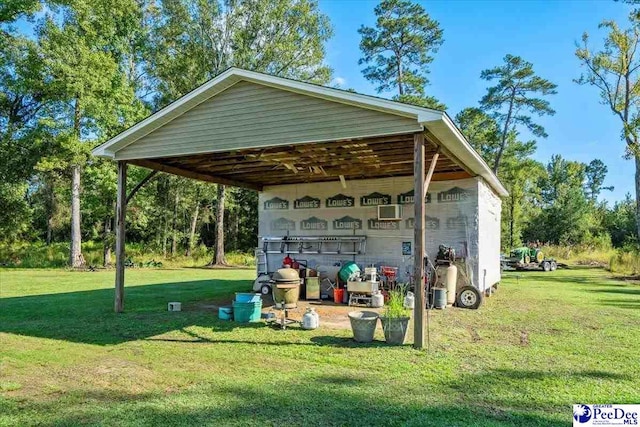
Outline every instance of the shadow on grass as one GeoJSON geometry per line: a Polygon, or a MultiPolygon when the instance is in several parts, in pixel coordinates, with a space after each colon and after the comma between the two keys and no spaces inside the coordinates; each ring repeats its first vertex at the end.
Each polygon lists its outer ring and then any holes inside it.
{"type": "Polygon", "coordinates": [[[609,289],[601,289],[593,290],[593,292],[602,293],[624,294],[629,295],[640,296],[640,288],[635,289],[627,286],[622,288],[618,287],[609,289]]]}
{"type": "MultiPolygon", "coordinates": [[[[375,340],[370,343],[361,343],[357,342],[351,337],[322,336],[311,337],[311,342],[312,342],[318,345],[342,348],[366,348],[389,347],[400,347],[398,346],[392,346],[382,341],[375,340]]],[[[411,344],[405,344],[404,347],[411,347],[411,344]]]]}
{"type": "MultiPolygon", "coordinates": [[[[438,386],[450,389],[450,396],[446,403],[430,401],[428,388],[433,384],[402,389],[402,393],[393,387],[381,392],[380,384],[369,376],[345,378],[334,374],[314,374],[302,382],[285,377],[280,382],[276,379],[266,385],[241,380],[236,384],[202,384],[199,388],[171,393],[140,394],[87,391],[79,391],[74,400],[82,400],[81,406],[67,396],[53,403],[34,404],[33,410],[53,415],[41,426],[68,425],[176,425],[185,426],[206,425],[361,426],[416,426],[473,425],[536,426],[543,427],[559,425],[559,419],[570,420],[571,412],[567,405],[566,416],[553,418],[552,413],[559,411],[552,403],[530,406],[525,397],[509,394],[511,400],[487,394],[494,384],[500,383],[509,372],[489,373],[473,375],[438,386]],[[486,377],[497,379],[487,384],[486,377]],[[175,399],[181,403],[172,405],[175,399]]],[[[21,411],[32,409],[22,405],[21,411]]]]}
{"type": "Polygon", "coordinates": [[[606,300],[603,300],[601,303],[605,305],[620,308],[640,310],[640,300],[618,299],[610,299],[606,300]]]}
{"type": "Polygon", "coordinates": [[[0,332],[102,345],[108,345],[146,338],[177,330],[184,330],[189,326],[209,327],[227,331],[237,327],[252,327],[232,322],[217,320],[217,306],[231,303],[235,292],[251,290],[251,282],[244,280],[198,280],[190,281],[125,287],[125,313],[117,314],[113,312],[114,290],[107,289],[7,298],[0,299],[0,332]],[[167,303],[171,301],[181,301],[183,312],[167,312],[167,303]]]}

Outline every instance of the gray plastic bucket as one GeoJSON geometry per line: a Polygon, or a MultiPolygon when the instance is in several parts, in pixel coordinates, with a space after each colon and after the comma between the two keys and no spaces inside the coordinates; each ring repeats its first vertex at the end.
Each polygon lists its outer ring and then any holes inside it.
{"type": "Polygon", "coordinates": [[[374,337],[377,321],[379,316],[378,313],[369,311],[356,311],[348,313],[355,341],[365,343],[372,342],[374,337]]]}

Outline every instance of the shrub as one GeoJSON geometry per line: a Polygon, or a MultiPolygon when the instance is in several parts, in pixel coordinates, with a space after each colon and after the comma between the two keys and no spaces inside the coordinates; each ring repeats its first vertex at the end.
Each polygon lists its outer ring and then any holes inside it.
{"type": "MultiPolygon", "coordinates": [[[[68,265],[69,249],[69,243],[55,243],[48,245],[41,242],[31,243],[22,242],[10,244],[6,243],[0,245],[0,266],[27,268],[63,268],[68,265]]],[[[132,266],[155,267],[199,267],[207,265],[213,257],[213,253],[203,245],[196,247],[192,252],[192,256],[188,257],[183,254],[164,258],[162,250],[138,243],[131,243],[126,246],[126,256],[132,266]]],[[[101,242],[88,241],[83,243],[82,250],[87,266],[103,266],[103,247],[101,242]]],[[[255,266],[255,257],[251,253],[231,252],[226,255],[228,263],[235,266],[251,267],[255,266]]],[[[112,263],[115,263],[115,256],[112,252],[112,263]]]]}
{"type": "Polygon", "coordinates": [[[610,271],[616,273],[632,275],[640,275],[640,250],[636,249],[632,249],[628,251],[620,250],[610,258],[609,267],[610,271]]]}

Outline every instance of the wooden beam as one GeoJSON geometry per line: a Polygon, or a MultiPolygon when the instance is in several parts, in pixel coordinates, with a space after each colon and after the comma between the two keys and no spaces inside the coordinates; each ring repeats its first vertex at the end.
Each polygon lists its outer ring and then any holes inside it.
{"type": "Polygon", "coordinates": [[[416,295],[416,299],[414,309],[414,347],[417,349],[423,349],[425,344],[424,319],[426,305],[425,290],[425,284],[424,280],[425,276],[424,264],[425,244],[425,190],[424,186],[425,182],[425,157],[424,134],[421,132],[414,134],[414,222],[414,286],[416,295]]]}
{"type": "Polygon", "coordinates": [[[424,190],[425,196],[428,191],[429,185],[433,176],[434,171],[439,157],[439,151],[437,151],[433,156],[431,161],[430,166],[425,179],[424,188],[424,190]]]}
{"type": "Polygon", "coordinates": [[[159,171],[157,170],[152,170],[149,174],[142,179],[131,191],[127,196],[126,199],[126,204],[128,205],[130,201],[140,189],[154,177],[156,176],[159,171]]]}
{"type": "Polygon", "coordinates": [[[475,176],[472,170],[462,162],[447,149],[441,144],[439,142],[435,136],[431,132],[426,131],[427,135],[427,140],[436,147],[458,166],[462,169],[468,172],[471,176],[475,176]]]}
{"type": "MultiPolygon", "coordinates": [[[[405,168],[401,170],[397,168],[391,169],[386,169],[382,167],[378,169],[371,169],[371,171],[363,171],[356,173],[350,173],[347,171],[342,171],[338,174],[334,174],[330,169],[327,172],[327,176],[323,175],[313,174],[303,171],[295,175],[284,171],[280,174],[276,175],[266,173],[255,176],[262,186],[301,183],[307,183],[336,181],[341,173],[348,181],[367,179],[372,179],[386,177],[413,176],[413,168],[405,168]]],[[[435,172],[431,180],[432,182],[453,180],[469,178],[472,176],[463,171],[454,171],[435,172]]]]}
{"type": "Polygon", "coordinates": [[[124,263],[125,259],[125,232],[126,210],[126,192],[127,170],[127,162],[123,161],[118,161],[117,184],[116,221],[115,227],[116,229],[116,265],[115,288],[115,294],[114,309],[116,313],[121,313],[124,309],[124,287],[125,267],[124,263]]]}
{"type": "Polygon", "coordinates": [[[470,178],[474,176],[469,174],[465,171],[447,171],[445,172],[436,172],[432,177],[431,181],[439,181],[456,180],[470,178]]]}
{"type": "Polygon", "coordinates": [[[136,165],[168,173],[202,181],[225,185],[251,189],[258,191],[262,190],[262,185],[242,181],[234,180],[193,171],[163,164],[158,162],[144,159],[137,159],[135,160],[130,160],[129,162],[136,165]]]}

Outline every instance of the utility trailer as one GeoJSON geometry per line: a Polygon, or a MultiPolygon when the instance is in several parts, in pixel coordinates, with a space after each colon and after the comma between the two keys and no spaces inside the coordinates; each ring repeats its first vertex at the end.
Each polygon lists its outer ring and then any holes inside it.
{"type": "Polygon", "coordinates": [[[528,270],[541,270],[547,272],[556,270],[558,266],[557,261],[553,258],[545,257],[542,251],[538,248],[521,247],[512,250],[509,257],[503,257],[501,260],[501,265],[503,269],[528,270]]]}

